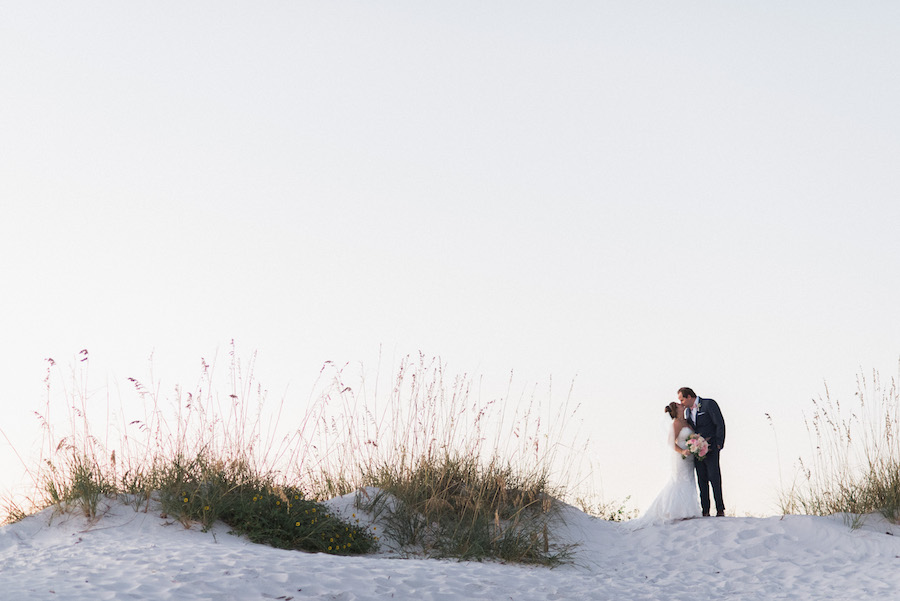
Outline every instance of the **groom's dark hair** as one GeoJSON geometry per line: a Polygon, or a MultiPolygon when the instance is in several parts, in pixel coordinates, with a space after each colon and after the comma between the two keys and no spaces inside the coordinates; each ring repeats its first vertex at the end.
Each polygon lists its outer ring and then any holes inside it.
{"type": "Polygon", "coordinates": [[[696,398],[697,396],[691,388],[687,387],[681,387],[677,392],[681,394],[685,398],[696,398]]]}

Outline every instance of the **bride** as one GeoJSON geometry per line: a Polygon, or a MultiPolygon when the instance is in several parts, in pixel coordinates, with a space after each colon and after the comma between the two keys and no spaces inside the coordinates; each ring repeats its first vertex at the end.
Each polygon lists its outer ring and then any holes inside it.
{"type": "Polygon", "coordinates": [[[679,403],[672,402],[663,409],[673,420],[667,436],[667,447],[670,451],[671,470],[669,480],[642,516],[627,523],[631,528],[638,528],[670,521],[699,517],[701,514],[695,477],[694,460],[687,448],[686,440],[693,432],[683,415],[683,409],[679,403]]]}

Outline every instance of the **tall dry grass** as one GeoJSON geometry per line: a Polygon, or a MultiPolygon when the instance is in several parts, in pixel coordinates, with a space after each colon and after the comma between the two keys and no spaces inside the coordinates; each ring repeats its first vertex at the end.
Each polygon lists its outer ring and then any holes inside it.
{"type": "MultiPolygon", "coordinates": [[[[266,391],[254,377],[255,356],[241,362],[232,344],[224,371],[215,362],[202,361],[198,381],[188,391],[178,386],[165,393],[152,377],[146,383],[130,377],[115,401],[108,389],[89,387],[90,358],[83,350],[68,372],[48,360],[45,407],[37,412],[43,439],[37,468],[32,470],[36,494],[29,501],[31,507],[55,505],[96,516],[103,498],[117,496],[145,510],[155,498],[173,518],[207,527],[220,518],[253,539],[279,546],[313,548],[322,531],[335,525],[327,519],[305,522],[293,511],[310,511],[314,502],[374,486],[381,491],[372,498],[359,498],[360,505],[380,515],[405,550],[429,555],[555,564],[566,557],[566,547],[553,545],[551,532],[559,498],[571,498],[590,477],[588,439],[582,435],[570,387],[562,403],[553,398],[552,385],[526,387],[514,394],[511,375],[505,396],[482,400],[477,392],[480,383],[465,375],[448,375],[442,361],[421,354],[403,359],[387,381],[368,381],[365,370],[325,363],[305,413],[288,412],[284,399],[270,409],[266,391]],[[57,395],[64,399],[62,412],[53,401],[57,395]]],[[[374,540],[359,530],[354,552],[374,548],[374,540]]]]}
{"type": "Polygon", "coordinates": [[[542,397],[534,388],[511,400],[512,377],[507,386],[507,397],[484,400],[473,393],[473,381],[465,375],[448,376],[441,361],[421,355],[404,359],[395,374],[385,399],[376,386],[372,389],[347,386],[344,369],[332,369],[330,391],[313,410],[318,424],[298,471],[319,490],[333,496],[371,485],[383,492],[363,502],[364,507],[384,517],[393,538],[411,552],[466,558],[497,557],[514,561],[555,563],[565,557],[565,549],[551,547],[548,533],[556,513],[558,499],[565,497],[587,478],[587,442],[576,428],[578,407],[571,404],[571,389],[564,402],[554,405],[551,386],[542,397]]]}
{"type": "Polygon", "coordinates": [[[253,541],[279,547],[340,554],[365,553],[376,547],[376,537],[365,528],[334,515],[294,483],[286,469],[291,463],[291,448],[298,435],[295,431],[276,440],[276,429],[264,425],[265,392],[252,375],[255,358],[242,365],[232,345],[223,395],[218,393],[215,366],[202,360],[200,379],[191,393],[176,386],[170,396],[160,395],[159,386],[151,380],[148,385],[129,377],[128,384],[138,403],[114,407],[108,390],[89,388],[90,361],[88,351],[80,351],[77,364],[67,373],[49,359],[46,380],[47,397],[43,411],[36,411],[43,437],[36,468],[30,469],[35,493],[10,514],[19,519],[29,511],[53,505],[64,511],[79,511],[89,518],[96,518],[108,497],[120,499],[146,511],[153,500],[160,503],[164,514],[189,526],[196,523],[207,529],[219,519],[253,541]],[[54,389],[59,389],[65,418],[57,420],[58,403],[54,403],[54,389]],[[124,418],[136,410],[140,415],[124,418]]]}
{"type": "Polygon", "coordinates": [[[782,492],[781,507],[783,512],[816,515],[844,514],[849,517],[878,513],[895,522],[900,518],[900,392],[895,378],[886,383],[874,370],[869,378],[861,374],[857,378],[857,391],[852,402],[843,402],[831,396],[827,387],[823,397],[813,401],[813,411],[805,421],[813,448],[807,458],[800,458],[799,476],[789,490],[782,492]]]}

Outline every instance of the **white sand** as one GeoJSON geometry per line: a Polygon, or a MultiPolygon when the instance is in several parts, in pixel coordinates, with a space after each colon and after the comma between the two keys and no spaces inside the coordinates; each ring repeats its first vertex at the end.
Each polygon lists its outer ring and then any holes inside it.
{"type": "MultiPolygon", "coordinates": [[[[860,529],[850,529],[840,517],[702,518],[630,532],[616,524],[594,519],[570,507],[565,510],[566,525],[560,532],[580,543],[572,564],[553,569],[499,564],[399,558],[388,549],[375,556],[341,557],[273,549],[228,534],[224,524],[206,534],[159,517],[159,512],[136,512],[129,506],[108,502],[101,519],[91,522],[78,515],[58,515],[50,509],[0,529],[0,600],[38,600],[94,601],[113,599],[231,600],[282,599],[358,600],[393,599],[449,601],[502,600],[610,600],[767,599],[828,600],[900,598],[900,528],[871,515],[860,529]]],[[[346,507],[346,498],[333,501],[334,507],[346,507]]]]}

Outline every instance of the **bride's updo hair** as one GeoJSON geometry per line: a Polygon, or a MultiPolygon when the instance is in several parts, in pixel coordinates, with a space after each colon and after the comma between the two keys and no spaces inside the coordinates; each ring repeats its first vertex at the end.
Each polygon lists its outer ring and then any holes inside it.
{"type": "Polygon", "coordinates": [[[674,420],[677,415],[677,411],[679,404],[675,402],[672,402],[664,408],[664,411],[669,414],[670,417],[674,420]]]}

